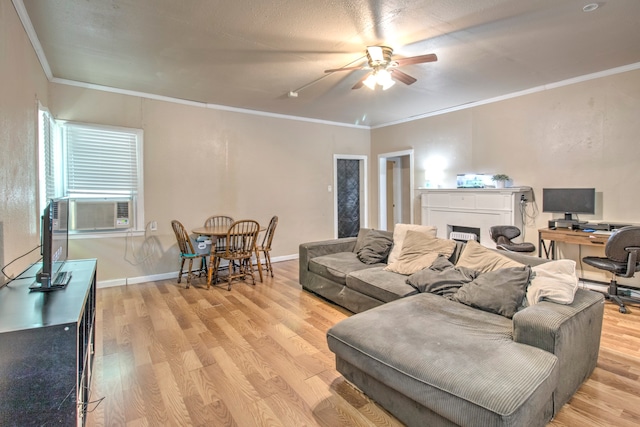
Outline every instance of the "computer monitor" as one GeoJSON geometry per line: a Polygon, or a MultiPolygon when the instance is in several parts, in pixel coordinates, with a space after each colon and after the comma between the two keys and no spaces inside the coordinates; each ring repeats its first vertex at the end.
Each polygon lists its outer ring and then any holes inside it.
{"type": "Polygon", "coordinates": [[[543,188],[543,195],[542,208],[543,212],[560,213],[564,213],[564,220],[569,221],[578,221],[573,218],[573,214],[595,214],[595,188],[543,188]]]}

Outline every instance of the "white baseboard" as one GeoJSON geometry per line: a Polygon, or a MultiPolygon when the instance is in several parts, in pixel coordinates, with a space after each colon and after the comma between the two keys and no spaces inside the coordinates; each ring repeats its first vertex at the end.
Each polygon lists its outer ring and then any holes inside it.
{"type": "MultiPolygon", "coordinates": [[[[177,271],[171,272],[152,275],[115,279],[103,281],[97,281],[96,286],[99,288],[106,288],[118,286],[124,286],[142,283],[173,279],[177,279],[178,275],[177,271]]],[[[272,258],[272,263],[274,263],[297,259],[300,257],[297,253],[292,255],[286,255],[272,258]]]]}

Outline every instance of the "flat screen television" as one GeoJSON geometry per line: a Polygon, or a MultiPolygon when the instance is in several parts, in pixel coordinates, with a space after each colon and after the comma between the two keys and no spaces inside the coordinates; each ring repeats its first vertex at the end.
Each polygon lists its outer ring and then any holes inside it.
{"type": "Polygon", "coordinates": [[[70,272],[63,271],[63,267],[68,256],[68,233],[69,203],[67,198],[59,198],[57,199],[51,199],[44,211],[41,221],[41,242],[42,268],[36,275],[36,281],[29,289],[36,291],[51,291],[65,288],[71,277],[70,272]]]}
{"type": "Polygon", "coordinates": [[[595,214],[595,188],[543,188],[543,195],[542,208],[543,212],[560,213],[564,213],[564,220],[569,221],[578,221],[573,218],[573,214],[595,214]]]}

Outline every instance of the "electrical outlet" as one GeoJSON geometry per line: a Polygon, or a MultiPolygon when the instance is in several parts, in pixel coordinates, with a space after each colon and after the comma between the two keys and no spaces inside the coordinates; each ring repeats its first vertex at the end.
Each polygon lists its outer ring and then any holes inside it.
{"type": "Polygon", "coordinates": [[[156,222],[155,220],[150,222],[150,230],[153,231],[157,231],[157,220],[156,222]]]}

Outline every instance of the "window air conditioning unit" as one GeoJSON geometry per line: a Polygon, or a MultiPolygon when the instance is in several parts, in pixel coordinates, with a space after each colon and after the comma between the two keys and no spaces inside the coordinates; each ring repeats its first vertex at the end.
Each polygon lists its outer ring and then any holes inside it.
{"type": "Polygon", "coordinates": [[[71,199],[70,229],[77,231],[101,231],[123,229],[127,229],[133,226],[133,218],[131,206],[132,199],[127,198],[125,199],[71,199]]]}

